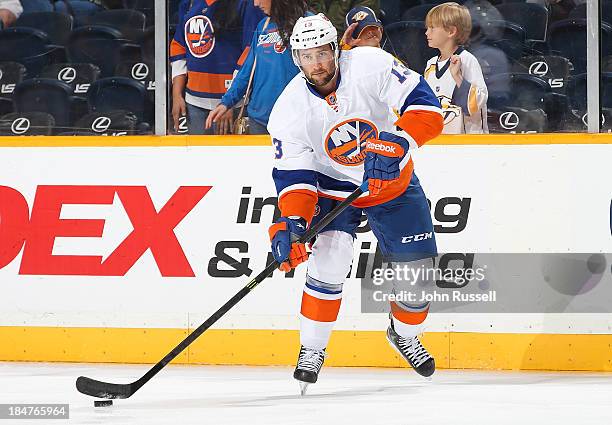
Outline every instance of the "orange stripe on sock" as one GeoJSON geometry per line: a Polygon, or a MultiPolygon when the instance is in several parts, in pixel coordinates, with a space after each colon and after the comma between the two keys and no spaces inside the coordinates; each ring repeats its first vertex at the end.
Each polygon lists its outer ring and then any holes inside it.
{"type": "Polygon", "coordinates": [[[311,320],[322,322],[332,322],[336,321],[341,303],[341,299],[333,300],[323,300],[312,296],[304,292],[302,297],[301,312],[302,315],[311,320]]]}
{"type": "Polygon", "coordinates": [[[428,314],[429,307],[422,312],[413,312],[407,311],[403,309],[394,302],[390,302],[393,317],[402,323],[412,325],[416,325],[420,324],[424,322],[428,314]]]}

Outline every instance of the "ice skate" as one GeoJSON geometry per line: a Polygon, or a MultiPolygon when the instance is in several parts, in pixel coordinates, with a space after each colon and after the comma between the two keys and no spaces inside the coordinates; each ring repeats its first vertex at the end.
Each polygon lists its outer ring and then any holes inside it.
{"type": "Polygon", "coordinates": [[[417,336],[410,339],[403,338],[397,333],[395,331],[391,323],[387,331],[387,338],[390,344],[410,365],[416,372],[422,376],[429,378],[435,371],[435,363],[434,359],[421,344],[417,336]]]}
{"type": "Polygon", "coordinates": [[[317,382],[318,376],[324,361],[325,355],[325,350],[316,350],[301,346],[295,371],[293,377],[300,382],[300,392],[303,397],[306,393],[308,385],[317,382]]]}

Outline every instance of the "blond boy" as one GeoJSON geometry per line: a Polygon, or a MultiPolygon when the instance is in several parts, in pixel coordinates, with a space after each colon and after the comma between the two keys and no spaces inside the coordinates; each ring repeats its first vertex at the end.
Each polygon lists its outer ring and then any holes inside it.
{"type": "Polygon", "coordinates": [[[443,133],[448,134],[475,133],[488,133],[486,104],[488,95],[481,68],[476,58],[463,47],[469,38],[472,26],[470,13],[466,7],[453,2],[448,2],[436,6],[430,10],[426,17],[425,23],[427,28],[426,35],[429,47],[439,50],[439,55],[430,59],[427,64],[423,75],[443,107],[445,124],[443,133]]]}

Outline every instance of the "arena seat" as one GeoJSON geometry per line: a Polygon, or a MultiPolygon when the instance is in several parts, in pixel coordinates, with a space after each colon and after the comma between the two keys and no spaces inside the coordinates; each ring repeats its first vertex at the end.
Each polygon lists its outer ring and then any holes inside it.
{"type": "Polygon", "coordinates": [[[116,9],[112,10],[107,10],[99,12],[87,18],[87,24],[90,25],[111,27],[121,32],[123,37],[132,41],[137,41],[145,27],[146,17],[143,13],[137,10],[121,9],[116,9]]]}
{"type": "Polygon", "coordinates": [[[525,36],[527,41],[533,40],[538,41],[545,41],[547,32],[548,22],[548,10],[544,5],[533,3],[507,3],[496,6],[506,21],[519,25],[525,30],[525,36]]]}
{"type": "Polygon", "coordinates": [[[88,112],[88,106],[86,98],[87,91],[93,82],[100,78],[101,72],[98,66],[88,63],[59,63],[49,65],[42,70],[41,74],[41,78],[57,79],[66,83],[72,88],[74,97],[73,108],[73,119],[75,120],[84,115],[88,112]]]}
{"type": "Polygon", "coordinates": [[[512,68],[512,72],[517,73],[526,73],[540,77],[550,83],[553,92],[564,94],[571,70],[571,64],[567,58],[560,56],[545,56],[537,55],[523,57],[514,63],[512,68]]]}
{"type": "Polygon", "coordinates": [[[139,45],[131,43],[122,38],[122,34],[117,30],[109,27],[99,26],[83,26],[72,31],[68,45],[68,55],[70,62],[77,63],[92,63],[100,68],[102,77],[108,77],[112,76],[118,63],[124,60],[139,60],[141,56],[139,45]]]}
{"type": "Polygon", "coordinates": [[[401,14],[402,21],[420,21],[424,23],[427,13],[437,4],[420,4],[422,5],[417,5],[410,8],[401,14]]]}
{"type": "Polygon", "coordinates": [[[73,117],[73,107],[75,100],[72,95],[73,91],[69,85],[56,79],[37,78],[24,81],[17,85],[14,94],[14,101],[16,112],[44,112],[54,116],[56,127],[63,128],[67,128],[72,125],[73,117]]]}
{"type": "Polygon", "coordinates": [[[66,83],[72,87],[74,96],[85,97],[90,85],[95,81],[100,78],[101,72],[99,67],[90,63],[58,63],[46,66],[40,74],[41,78],[46,78],[57,79],[66,83]]]}
{"type": "Polygon", "coordinates": [[[511,73],[492,76],[486,81],[489,92],[489,100],[488,105],[490,109],[503,110],[508,107],[516,107],[528,110],[542,109],[546,114],[548,125],[547,131],[557,131],[566,130],[567,122],[569,113],[567,96],[561,93],[555,93],[546,79],[537,76],[524,73],[511,73]]]}
{"type": "Polygon", "coordinates": [[[52,135],[55,124],[55,121],[52,115],[44,112],[14,112],[0,116],[0,136],[31,135],[52,135]]]}
{"type": "MultiPolygon", "coordinates": [[[[548,43],[550,54],[563,56],[569,59],[573,66],[573,75],[581,74],[586,72],[587,59],[586,48],[587,27],[586,23],[586,19],[568,19],[553,23],[550,28],[548,43]]],[[[601,53],[602,57],[612,54],[612,26],[606,23],[602,23],[601,27],[601,53]]]]}
{"type": "Polygon", "coordinates": [[[154,0],[123,0],[123,4],[125,9],[130,9],[139,11],[143,13],[146,17],[146,26],[154,25],[154,11],[155,9],[154,4],[154,0]]]}
{"type": "MultiPolygon", "coordinates": [[[[587,74],[581,74],[573,77],[568,84],[567,91],[570,102],[570,106],[573,110],[586,111],[587,107],[587,74]]],[[[610,109],[612,106],[612,72],[603,72],[600,77],[601,107],[610,109]]]]}
{"type": "Polygon", "coordinates": [[[487,119],[490,133],[541,133],[547,131],[548,126],[546,113],[541,109],[528,110],[523,108],[509,106],[499,110],[493,109],[488,110],[488,115],[487,119]]]}
{"type": "Polygon", "coordinates": [[[398,0],[380,0],[380,9],[385,12],[383,14],[382,12],[380,17],[381,21],[385,26],[390,24],[401,20],[402,10],[402,3],[398,0]]]}
{"type": "Polygon", "coordinates": [[[12,27],[0,31],[0,57],[2,61],[12,61],[20,63],[26,67],[28,77],[30,78],[38,75],[42,68],[46,65],[50,63],[56,62],[65,57],[65,50],[60,46],[52,45],[46,33],[37,29],[21,27],[12,27]]]}
{"type": "Polygon", "coordinates": [[[139,41],[141,52],[141,56],[143,60],[148,61],[155,61],[155,27],[149,27],[144,30],[139,41]]]}
{"type": "MultiPolygon", "coordinates": [[[[569,108],[574,119],[575,126],[572,130],[582,132],[587,130],[587,74],[581,74],[573,77],[568,81],[567,89],[569,108]]],[[[612,128],[612,72],[602,72],[600,77],[601,121],[601,131],[611,132],[612,128]]]]}
{"type": "Polygon", "coordinates": [[[483,26],[478,28],[484,36],[484,42],[502,50],[507,56],[509,60],[514,61],[519,59],[522,55],[526,45],[526,41],[525,30],[520,26],[510,22],[499,20],[492,20],[481,23],[483,26]]]}
{"type": "Polygon", "coordinates": [[[511,73],[509,74],[500,74],[491,76],[486,82],[489,94],[488,106],[493,109],[502,110],[509,106],[514,107],[518,107],[529,110],[536,109],[541,109],[548,113],[550,98],[552,90],[549,84],[542,79],[533,75],[518,73],[511,73]]]}
{"type": "Polygon", "coordinates": [[[87,95],[90,112],[102,112],[106,113],[115,110],[126,110],[136,115],[139,121],[152,122],[154,112],[153,105],[149,102],[147,92],[144,85],[129,78],[121,77],[113,77],[109,78],[103,78],[93,83],[87,95]]]}
{"type": "Polygon", "coordinates": [[[34,12],[22,14],[15,25],[19,27],[28,27],[40,30],[46,33],[51,43],[62,46],[66,44],[71,31],[72,31],[74,18],[70,15],[51,11],[53,12],[34,12]]]}
{"type": "Polygon", "coordinates": [[[0,116],[10,113],[14,111],[12,99],[3,98],[0,98],[0,116]]]}
{"type": "Polygon", "coordinates": [[[110,110],[103,112],[95,112],[87,114],[77,121],[75,125],[75,131],[84,132],[89,132],[94,135],[130,135],[137,134],[138,130],[138,119],[134,113],[126,110],[110,110]]]}
{"type": "Polygon", "coordinates": [[[151,101],[154,101],[155,81],[155,65],[153,61],[140,61],[138,62],[128,61],[126,62],[122,62],[117,65],[114,75],[118,77],[126,77],[143,84],[146,89],[151,101]]]}
{"type": "Polygon", "coordinates": [[[0,62],[0,115],[4,115],[13,112],[13,96],[16,85],[20,83],[25,77],[26,73],[26,69],[22,64],[15,62],[0,62]]]}
{"type": "Polygon", "coordinates": [[[438,51],[429,47],[425,35],[425,25],[423,22],[409,21],[404,21],[391,24],[384,28],[388,40],[385,49],[408,65],[410,69],[414,70],[420,73],[424,71],[427,61],[438,54],[438,51]]]}

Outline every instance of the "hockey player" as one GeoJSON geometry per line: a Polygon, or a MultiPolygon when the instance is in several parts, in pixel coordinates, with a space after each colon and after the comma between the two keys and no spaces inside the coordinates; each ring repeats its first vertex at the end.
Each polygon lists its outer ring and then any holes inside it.
{"type": "Polygon", "coordinates": [[[470,12],[466,7],[453,2],[448,2],[436,6],[429,11],[426,17],[426,35],[429,47],[439,49],[439,55],[430,59],[426,65],[424,76],[441,103],[444,113],[444,133],[449,134],[476,133],[488,133],[487,118],[487,102],[488,94],[482,71],[477,59],[462,46],[468,39],[472,28],[470,12]]]}
{"type": "MultiPolygon", "coordinates": [[[[307,277],[302,299],[300,321],[301,347],[294,376],[301,384],[303,394],[307,384],[316,382],[325,357],[325,350],[340,307],[343,284],[351,265],[353,254],[353,241],[363,210],[377,239],[386,264],[392,266],[398,262],[411,265],[430,264],[437,253],[428,203],[413,169],[410,150],[417,148],[440,133],[443,126],[440,104],[423,78],[377,47],[359,47],[339,54],[336,29],[323,14],[298,19],[291,37],[292,56],[301,72],[286,87],[273,108],[268,127],[275,149],[273,176],[279,198],[281,217],[270,228],[272,251],[282,270],[287,271],[308,259],[307,277]],[[308,227],[322,217],[366,179],[369,183],[369,191],[352,204],[317,236],[309,259],[304,246],[294,242],[308,227]],[[408,243],[405,236],[425,233],[432,236],[408,243]],[[393,112],[394,108],[400,112],[400,119],[393,112]]],[[[417,338],[430,304],[412,305],[394,302],[391,306],[391,322],[387,332],[388,341],[420,375],[429,376],[436,370],[434,360],[417,338]]]]}

